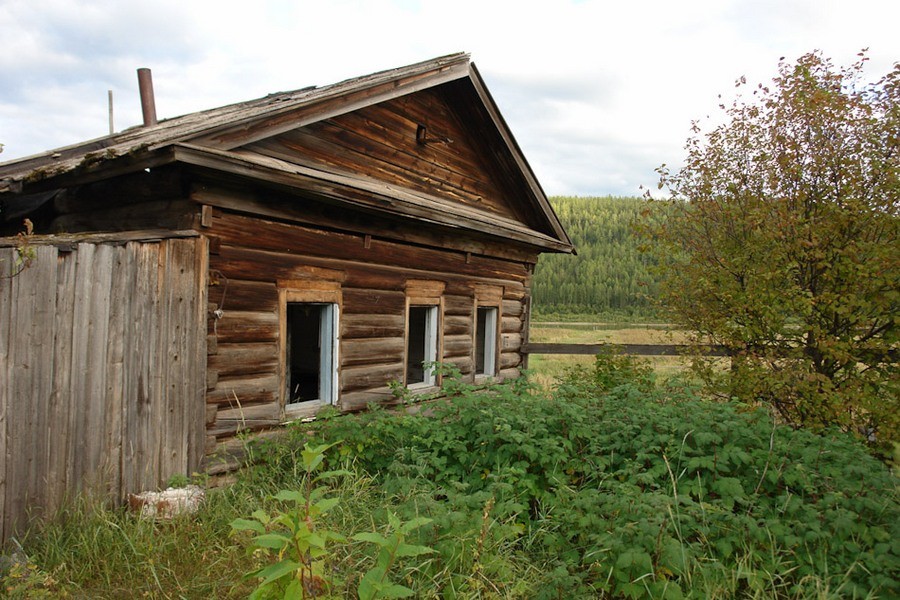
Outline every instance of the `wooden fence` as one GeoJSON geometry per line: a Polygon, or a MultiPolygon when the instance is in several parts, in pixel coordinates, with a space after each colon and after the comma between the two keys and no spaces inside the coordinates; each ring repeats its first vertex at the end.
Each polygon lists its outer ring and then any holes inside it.
{"type": "Polygon", "coordinates": [[[175,473],[189,473],[199,465],[203,450],[206,338],[206,239],[199,238],[103,243],[83,237],[68,240],[50,236],[29,246],[34,258],[28,268],[13,276],[17,255],[8,238],[0,243],[0,385],[0,542],[22,529],[29,518],[52,514],[77,491],[102,499],[121,499],[128,493],[159,486],[175,473]]]}
{"type": "Polygon", "coordinates": [[[609,351],[622,354],[646,356],[678,356],[699,354],[705,356],[714,356],[729,357],[731,353],[728,347],[720,345],[674,345],[652,344],[613,344],[609,343],[591,344],[536,343],[530,343],[523,344],[523,354],[559,354],[582,355],[594,355],[609,351]]]}

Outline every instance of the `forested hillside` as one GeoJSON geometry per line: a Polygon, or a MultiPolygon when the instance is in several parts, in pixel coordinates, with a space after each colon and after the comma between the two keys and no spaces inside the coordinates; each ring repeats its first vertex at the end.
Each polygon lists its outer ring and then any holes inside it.
{"type": "Polygon", "coordinates": [[[578,256],[542,254],[537,266],[533,284],[534,314],[536,318],[563,318],[567,316],[592,314],[604,317],[652,317],[653,313],[649,300],[656,292],[656,285],[648,269],[651,259],[638,250],[639,241],[633,229],[633,223],[639,218],[645,202],[642,198],[602,197],[553,197],[551,202],[577,250],[578,256]]]}

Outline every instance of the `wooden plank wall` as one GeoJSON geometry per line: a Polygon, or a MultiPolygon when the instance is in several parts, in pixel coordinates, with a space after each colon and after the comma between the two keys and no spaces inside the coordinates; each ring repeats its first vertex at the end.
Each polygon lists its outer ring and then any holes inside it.
{"type": "MultiPolygon", "coordinates": [[[[207,293],[205,279],[208,255],[206,238],[120,244],[81,243],[61,250],[52,245],[35,246],[35,260],[16,277],[0,279],[0,526],[3,541],[24,525],[27,518],[53,514],[78,491],[99,499],[119,500],[126,494],[160,486],[174,473],[188,474],[199,467],[203,449],[207,293]]],[[[15,257],[13,248],[0,248],[0,274],[7,276],[15,257]]]]}
{"type": "Polygon", "coordinates": [[[495,156],[486,150],[483,137],[473,134],[473,121],[462,122],[439,90],[424,90],[411,95],[370,106],[321,121],[245,146],[247,150],[289,162],[307,162],[342,172],[361,174],[407,189],[433,194],[494,215],[522,220],[519,207],[504,200],[510,197],[495,156]],[[417,140],[417,129],[425,125],[424,144],[417,140]]]}
{"type": "Polygon", "coordinates": [[[499,374],[508,379],[519,375],[529,268],[526,263],[437,249],[356,234],[255,218],[216,208],[207,233],[212,237],[210,307],[223,310],[222,318],[210,321],[207,452],[230,438],[240,429],[263,429],[281,422],[277,280],[305,278],[304,270],[318,267],[341,273],[342,306],[339,355],[340,409],[347,412],[363,409],[368,403],[393,400],[387,382],[404,379],[406,280],[434,280],[443,282],[443,361],[456,365],[469,380],[473,375],[475,285],[503,287],[499,374]]]}

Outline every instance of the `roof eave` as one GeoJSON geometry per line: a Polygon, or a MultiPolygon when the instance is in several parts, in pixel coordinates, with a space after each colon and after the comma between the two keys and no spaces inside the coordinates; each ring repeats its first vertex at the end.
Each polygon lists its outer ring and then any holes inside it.
{"type": "Polygon", "coordinates": [[[443,203],[440,199],[397,187],[346,175],[340,175],[265,157],[252,158],[237,153],[184,144],[173,146],[174,158],[180,163],[227,173],[263,184],[310,193],[353,207],[372,212],[418,220],[440,226],[508,240],[534,248],[541,252],[571,253],[573,248],[571,244],[491,215],[443,203]]]}

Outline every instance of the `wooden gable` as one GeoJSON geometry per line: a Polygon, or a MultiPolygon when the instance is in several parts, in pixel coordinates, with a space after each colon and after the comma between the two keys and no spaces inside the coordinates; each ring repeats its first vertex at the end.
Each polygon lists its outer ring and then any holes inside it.
{"type": "Polygon", "coordinates": [[[424,90],[320,121],[247,145],[241,149],[293,163],[347,174],[362,175],[417,192],[435,195],[494,215],[521,221],[526,219],[511,197],[510,185],[499,177],[500,170],[475,131],[458,115],[442,90],[438,88],[424,90]]]}

